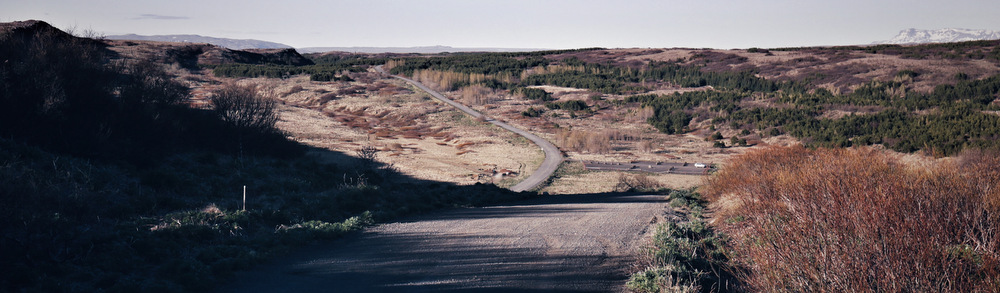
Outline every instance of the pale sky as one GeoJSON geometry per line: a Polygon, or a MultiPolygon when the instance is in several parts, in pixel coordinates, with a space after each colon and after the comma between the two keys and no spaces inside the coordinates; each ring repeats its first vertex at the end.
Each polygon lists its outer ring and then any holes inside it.
{"type": "Polygon", "coordinates": [[[301,0],[266,1],[162,0],[4,0],[0,5],[0,22],[34,19],[46,21],[56,27],[95,31],[107,35],[135,33],[142,35],[189,34],[238,39],[256,39],[286,44],[294,47],[351,46],[403,47],[442,45],[456,47],[486,47],[559,49],[593,47],[620,48],[728,48],[854,45],[890,39],[906,28],[930,29],[953,28],[1000,30],[1000,0],[674,0],[662,1],[636,0],[603,1],[589,0],[479,0],[366,0],[344,1],[301,0]]]}

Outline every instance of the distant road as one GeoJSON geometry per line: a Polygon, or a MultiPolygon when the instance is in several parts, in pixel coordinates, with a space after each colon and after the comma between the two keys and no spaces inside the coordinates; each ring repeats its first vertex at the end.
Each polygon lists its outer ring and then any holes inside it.
{"type": "Polygon", "coordinates": [[[590,170],[613,171],[637,171],[653,173],[670,174],[697,175],[706,175],[713,171],[711,164],[701,163],[692,163],[641,161],[636,161],[627,163],[613,162],[582,161],[586,169],[590,170]]]}
{"type": "Polygon", "coordinates": [[[422,90],[430,94],[435,98],[456,108],[476,118],[485,118],[486,121],[522,136],[533,142],[537,145],[542,148],[545,158],[541,165],[525,180],[510,188],[510,190],[517,192],[534,189],[543,183],[553,174],[564,159],[558,148],[551,143],[533,134],[500,121],[487,117],[480,113],[466,106],[449,99],[437,92],[416,81],[401,76],[388,74],[380,65],[375,67],[376,71],[408,82],[416,86],[422,90]]]}

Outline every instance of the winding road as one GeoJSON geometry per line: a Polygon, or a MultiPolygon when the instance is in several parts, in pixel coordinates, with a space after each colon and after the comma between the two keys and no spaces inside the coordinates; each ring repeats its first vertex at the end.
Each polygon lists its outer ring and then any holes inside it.
{"type": "Polygon", "coordinates": [[[526,131],[512,126],[504,122],[490,118],[466,106],[447,98],[443,95],[414,80],[401,76],[388,74],[380,65],[375,67],[376,71],[410,83],[433,96],[433,97],[458,109],[478,119],[482,117],[486,121],[502,128],[508,130],[524,137],[536,144],[544,151],[545,158],[541,165],[527,178],[521,182],[511,187],[510,190],[517,192],[534,189],[546,181],[556,170],[563,161],[564,158],[556,146],[538,136],[526,131]]]}
{"type": "MultiPolygon", "coordinates": [[[[660,220],[669,207],[664,197],[659,195],[587,194],[583,195],[553,195],[491,207],[450,209],[371,227],[341,239],[305,248],[294,254],[248,271],[238,273],[231,279],[215,288],[216,292],[511,292],[625,292],[624,286],[650,224],[660,220]]],[[[545,150],[546,160],[534,174],[511,189],[518,191],[531,189],[544,182],[562,160],[562,156],[552,144],[536,136],[498,121],[490,122],[529,138],[545,150]]],[[[477,117],[481,114],[449,100],[419,83],[396,76],[416,85],[441,100],[477,117]]]]}

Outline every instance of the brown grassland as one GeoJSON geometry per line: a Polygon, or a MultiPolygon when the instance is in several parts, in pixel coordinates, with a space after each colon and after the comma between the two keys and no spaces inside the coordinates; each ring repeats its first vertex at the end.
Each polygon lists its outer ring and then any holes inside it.
{"type": "Polygon", "coordinates": [[[715,225],[732,238],[734,260],[744,268],[738,272],[752,291],[842,292],[995,292],[1000,284],[1000,192],[996,187],[1000,181],[1000,156],[995,152],[967,151],[954,159],[928,160],[903,160],[900,156],[874,148],[830,149],[811,150],[800,147],[776,147],[754,150],[736,157],[708,183],[703,192],[713,204],[715,225]]]}
{"type": "Polygon", "coordinates": [[[414,178],[462,184],[493,183],[503,186],[511,185],[527,177],[542,160],[542,154],[535,146],[508,132],[466,116],[454,109],[409,88],[402,81],[375,79],[375,73],[356,73],[357,82],[310,82],[307,77],[297,77],[287,80],[253,79],[245,81],[271,84],[283,103],[281,119],[277,125],[297,140],[312,146],[352,154],[367,145],[379,149],[377,160],[387,164],[414,178]],[[507,169],[519,172],[517,176],[501,178],[478,176],[494,169],[507,169]]]}

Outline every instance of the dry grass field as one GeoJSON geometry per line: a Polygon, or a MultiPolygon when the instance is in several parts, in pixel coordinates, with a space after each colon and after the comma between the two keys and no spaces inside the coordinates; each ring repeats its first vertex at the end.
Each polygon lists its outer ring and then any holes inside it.
{"type": "Polygon", "coordinates": [[[474,119],[407,87],[404,82],[377,78],[374,73],[358,73],[358,82],[313,82],[305,75],[283,80],[262,78],[244,79],[237,82],[264,84],[282,103],[278,127],[296,140],[311,146],[335,151],[354,156],[364,147],[375,147],[378,151],[375,159],[415,178],[460,184],[491,183],[508,187],[527,177],[541,162],[544,157],[539,149],[522,138],[489,124],[474,119]],[[500,171],[506,169],[517,173],[513,176],[493,176],[493,169],[500,171]]]}
{"type": "MultiPolygon", "coordinates": [[[[646,122],[652,111],[618,104],[625,97],[617,95],[598,95],[587,90],[552,86],[538,86],[552,94],[556,102],[579,100],[584,101],[596,111],[590,112],[547,109],[542,102],[526,100],[513,95],[494,94],[487,105],[466,104],[481,113],[535,133],[559,146],[569,161],[594,161],[621,162],[640,161],[723,163],[732,155],[744,152],[749,147],[715,148],[712,142],[704,139],[712,133],[705,129],[682,135],[668,135],[660,132],[646,122]],[[531,108],[544,111],[539,117],[526,117],[521,113],[531,108]]],[[[580,170],[560,175],[541,191],[556,194],[603,192],[613,191],[618,177],[629,172],[580,170]]],[[[705,176],[689,175],[649,175],[664,187],[683,189],[701,185],[705,176]]],[[[706,88],[659,88],[654,93],[667,93],[708,90],[706,88]]],[[[758,145],[774,144],[785,145],[794,143],[790,137],[758,141],[758,145]]],[[[463,91],[444,92],[443,94],[463,102],[463,91]]],[[[735,130],[722,132],[726,137],[736,134],[735,130]]],[[[695,123],[708,123],[707,119],[695,123]]]]}
{"type": "MultiPolygon", "coordinates": [[[[183,79],[195,88],[194,93],[206,92],[220,83],[232,82],[261,84],[275,97],[281,101],[281,119],[277,125],[296,140],[311,146],[354,155],[363,147],[372,146],[379,150],[377,160],[415,178],[462,184],[491,183],[506,187],[513,185],[529,175],[542,162],[543,154],[535,145],[520,137],[484,122],[476,120],[433,99],[400,81],[379,77],[373,73],[359,73],[355,82],[316,82],[303,75],[287,79],[256,78],[248,79],[227,79],[178,71],[183,79]],[[491,176],[494,169],[515,171],[517,176],[491,176]]],[[[560,101],[579,99],[603,105],[601,110],[585,117],[572,118],[566,110],[548,110],[542,118],[526,118],[519,113],[531,107],[544,108],[542,104],[535,104],[510,96],[496,96],[490,106],[471,106],[486,115],[533,132],[555,143],[564,150],[569,160],[624,162],[640,160],[653,161],[723,163],[729,155],[743,152],[742,148],[719,149],[703,139],[707,134],[668,135],[660,133],[644,121],[647,115],[629,108],[610,104],[607,100],[623,97],[606,97],[601,100],[588,100],[590,94],[585,90],[554,87],[541,87],[554,93],[560,101]],[[607,147],[596,151],[567,149],[567,136],[575,133],[602,138],[607,147]]],[[[614,191],[618,177],[628,172],[582,170],[562,175],[540,191],[555,194],[576,194],[614,191]]],[[[689,188],[702,184],[703,176],[650,174],[661,186],[671,188],[689,188]]],[[[462,100],[462,93],[457,91],[444,93],[455,100],[462,100]]],[[[705,90],[701,89],[675,89],[674,91],[705,90]]]]}
{"type": "MultiPolygon", "coordinates": [[[[284,104],[280,127],[298,140],[313,146],[353,154],[362,147],[371,146],[380,150],[378,160],[417,178],[459,183],[492,182],[508,187],[527,175],[542,161],[542,153],[527,141],[490,125],[475,121],[399,81],[369,72],[350,74],[354,81],[315,82],[302,75],[287,79],[247,79],[242,82],[266,83],[284,104]],[[504,169],[518,172],[517,178],[487,176],[504,169]]],[[[491,117],[537,134],[559,146],[570,162],[583,160],[615,162],[651,161],[723,164],[732,156],[760,147],[797,145],[799,141],[787,135],[761,137],[756,134],[746,135],[726,126],[715,129],[708,117],[695,116],[691,123],[691,132],[674,136],[661,133],[646,122],[653,110],[624,104],[625,95],[603,94],[584,89],[550,86],[534,86],[551,94],[555,102],[583,101],[588,110],[547,109],[544,102],[525,99],[511,92],[478,87],[467,87],[451,91],[442,90],[433,80],[422,80],[447,96],[491,117]],[[713,147],[714,140],[705,139],[716,132],[726,137],[740,136],[747,139],[749,146],[713,147]],[[523,115],[528,110],[540,111],[536,118],[523,115]]],[[[588,62],[617,64],[627,66],[659,61],[703,62],[707,71],[738,70],[753,67],[759,76],[775,80],[799,80],[810,76],[815,84],[835,92],[848,92],[866,81],[907,78],[912,90],[929,91],[937,84],[950,82],[959,71],[973,78],[985,77],[1000,70],[995,62],[980,60],[933,58],[918,59],[889,54],[879,54],[857,50],[827,50],[809,48],[784,50],[625,49],[583,51],[547,56],[551,59],[575,58],[588,62]],[[915,76],[900,76],[899,71],[915,71],[915,76]]],[[[612,191],[623,172],[577,170],[561,174],[540,191],[562,194],[612,191]]],[[[703,184],[704,176],[648,174],[662,187],[688,188],[703,184]]],[[[649,84],[649,94],[666,94],[713,90],[713,87],[685,88],[669,84],[649,84]]],[[[831,118],[877,112],[876,107],[829,108],[823,117],[831,118]]],[[[211,77],[187,74],[185,79],[196,88],[212,84],[211,77]]],[[[774,101],[755,100],[756,106],[767,106],[774,101]]]]}

